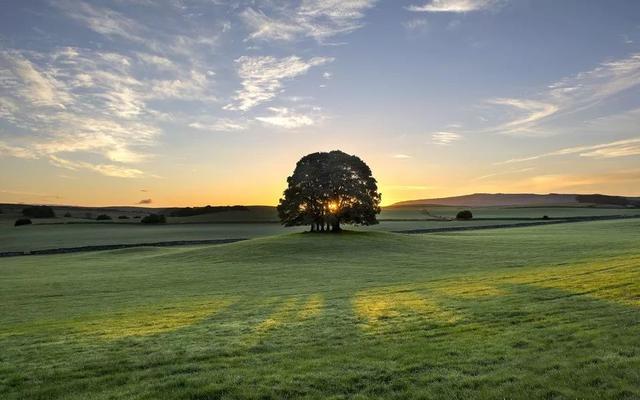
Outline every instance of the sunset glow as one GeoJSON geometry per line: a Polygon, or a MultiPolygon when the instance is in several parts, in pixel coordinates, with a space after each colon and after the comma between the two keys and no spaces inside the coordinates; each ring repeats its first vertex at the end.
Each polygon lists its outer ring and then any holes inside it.
{"type": "Polygon", "coordinates": [[[315,0],[289,2],[245,1],[181,1],[177,2],[65,1],[5,2],[0,20],[0,202],[95,205],[192,206],[211,204],[276,205],[298,159],[308,153],[338,149],[363,158],[373,171],[385,205],[404,200],[481,192],[594,193],[640,196],[640,2],[630,1],[531,1],[386,1],[364,0],[327,3],[315,0]]]}

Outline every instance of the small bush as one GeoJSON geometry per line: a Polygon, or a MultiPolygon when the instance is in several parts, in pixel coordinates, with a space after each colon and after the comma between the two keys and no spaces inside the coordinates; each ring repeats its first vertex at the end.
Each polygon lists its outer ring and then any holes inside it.
{"type": "Polygon", "coordinates": [[[125,215],[122,215],[118,217],[118,219],[125,220],[125,219],[129,219],[129,217],[125,215]]]}
{"type": "Polygon", "coordinates": [[[32,224],[32,221],[30,219],[26,218],[22,218],[15,221],[14,226],[18,227],[16,226],[28,225],[32,224]]]}
{"type": "Polygon", "coordinates": [[[112,219],[109,215],[103,214],[99,215],[96,218],[97,221],[112,220],[112,219]]]}
{"type": "Polygon", "coordinates": [[[154,224],[166,223],[166,218],[164,215],[156,214],[149,214],[141,219],[141,223],[154,224]]]}
{"type": "Polygon", "coordinates": [[[549,219],[549,216],[548,215],[544,215],[542,218],[542,219],[547,220],[549,219]]]}
{"type": "Polygon", "coordinates": [[[46,206],[31,206],[27,207],[22,210],[22,214],[26,217],[33,218],[54,218],[55,216],[54,210],[50,206],[46,206]]]}
{"type": "Polygon", "coordinates": [[[142,217],[138,215],[137,215],[132,218],[136,219],[140,219],[142,217]]]}
{"type": "Polygon", "coordinates": [[[69,212],[65,213],[64,216],[65,218],[69,218],[72,217],[72,214],[69,212]]]}
{"type": "Polygon", "coordinates": [[[469,220],[473,218],[472,212],[468,210],[464,210],[459,212],[458,212],[456,216],[456,219],[463,220],[469,220]]]}

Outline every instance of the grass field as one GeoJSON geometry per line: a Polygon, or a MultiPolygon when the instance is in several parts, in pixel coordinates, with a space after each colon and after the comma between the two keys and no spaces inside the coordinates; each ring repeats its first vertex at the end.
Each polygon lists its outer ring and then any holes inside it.
{"type": "MultiPolygon", "coordinates": [[[[148,243],[172,241],[251,238],[303,231],[303,227],[285,228],[276,222],[268,222],[278,219],[273,207],[250,207],[250,211],[225,212],[187,217],[171,217],[166,225],[149,226],[132,219],[101,222],[73,218],[33,219],[34,225],[14,227],[13,222],[19,217],[18,208],[0,215],[0,252],[26,251],[97,245],[148,243]]],[[[425,214],[422,207],[385,208],[380,216],[380,224],[367,227],[356,227],[351,229],[366,231],[401,231],[440,228],[517,224],[532,219],[539,221],[544,214],[552,218],[584,216],[633,215],[640,214],[639,209],[582,207],[489,207],[472,209],[476,219],[469,221],[438,221],[425,214]]],[[[428,207],[430,214],[453,218],[460,207],[428,207]]],[[[112,212],[114,218],[122,211],[112,212]]]]}
{"type": "MultiPolygon", "coordinates": [[[[219,223],[175,224],[157,225],[110,223],[84,223],[82,224],[37,224],[15,228],[11,226],[0,226],[0,251],[25,251],[95,245],[127,244],[138,243],[151,243],[170,241],[253,238],[257,237],[305,231],[309,227],[294,227],[286,228],[277,223],[219,223]]],[[[504,221],[382,221],[380,224],[366,227],[355,227],[351,229],[367,231],[395,231],[449,227],[494,225],[495,224],[511,224],[525,221],[514,220],[504,221]]]]}
{"type": "Polygon", "coordinates": [[[637,399],[640,392],[640,220],[627,220],[427,235],[405,235],[380,232],[350,232],[340,235],[289,234],[224,245],[183,248],[142,248],[63,255],[0,259],[0,396],[4,399],[94,399],[127,398],[147,399],[286,398],[593,398],[637,399]]]}

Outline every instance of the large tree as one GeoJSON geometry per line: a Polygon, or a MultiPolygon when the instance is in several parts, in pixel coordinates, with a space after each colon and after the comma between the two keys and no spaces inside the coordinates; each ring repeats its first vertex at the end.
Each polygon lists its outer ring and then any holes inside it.
{"type": "Polygon", "coordinates": [[[341,231],[340,223],[367,225],[377,224],[376,216],[380,211],[381,195],[378,191],[377,184],[370,169],[359,157],[339,151],[311,153],[299,160],[292,175],[287,178],[288,186],[278,206],[279,217],[285,226],[310,225],[312,231],[341,231]]]}

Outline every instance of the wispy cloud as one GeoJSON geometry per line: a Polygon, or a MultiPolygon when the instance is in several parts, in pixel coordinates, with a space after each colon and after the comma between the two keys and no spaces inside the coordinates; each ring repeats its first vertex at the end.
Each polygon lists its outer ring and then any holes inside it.
{"type": "Polygon", "coordinates": [[[144,199],[140,200],[137,204],[142,204],[140,205],[148,204],[152,204],[152,202],[153,202],[151,198],[146,198],[148,199],[144,199]]]}
{"type": "Polygon", "coordinates": [[[247,8],[241,15],[243,20],[250,30],[249,38],[253,40],[270,40],[291,41],[306,38],[312,38],[321,43],[334,36],[349,33],[361,27],[365,11],[374,6],[376,0],[304,0],[294,6],[279,4],[279,7],[271,7],[266,11],[247,8]]]}
{"type": "Polygon", "coordinates": [[[490,9],[500,5],[504,1],[498,0],[431,0],[421,5],[413,5],[408,7],[409,10],[415,12],[421,12],[440,13],[444,12],[449,13],[462,13],[483,10],[490,9]]]}
{"type": "MultiPolygon", "coordinates": [[[[513,115],[507,121],[485,130],[489,132],[520,135],[547,135],[553,131],[544,125],[552,121],[574,116],[582,112],[593,109],[604,104],[608,101],[640,85],[640,53],[635,53],[626,58],[604,62],[595,68],[563,79],[550,85],[536,96],[532,98],[508,98],[490,99],[486,103],[494,106],[507,107],[514,111],[513,115]]],[[[587,114],[586,119],[591,118],[587,114]]]]}
{"type": "Polygon", "coordinates": [[[501,165],[537,160],[543,158],[555,156],[573,155],[577,154],[582,157],[599,158],[611,158],[640,155],[640,138],[630,138],[632,139],[621,140],[607,143],[585,146],[570,147],[550,152],[521,158],[511,159],[494,164],[501,165]]]}
{"type": "Polygon", "coordinates": [[[270,56],[242,56],[235,61],[238,66],[238,74],[242,80],[242,89],[237,91],[234,102],[223,107],[228,110],[237,110],[246,111],[260,104],[271,100],[281,91],[284,81],[306,73],[310,68],[332,62],[333,58],[321,57],[316,57],[306,60],[296,56],[277,58],[270,56]]]}
{"type": "Polygon", "coordinates": [[[555,113],[559,110],[559,106],[552,104],[532,100],[505,98],[493,99],[488,101],[489,104],[512,107],[524,113],[522,116],[518,116],[514,119],[495,128],[497,131],[506,132],[513,134],[526,132],[539,121],[555,113]]]}
{"type": "Polygon", "coordinates": [[[3,142],[0,142],[0,156],[5,155],[3,156],[8,156],[18,158],[29,159],[33,159],[37,158],[36,154],[32,151],[23,147],[13,146],[7,144],[3,142]]]}
{"type": "Polygon", "coordinates": [[[106,176],[122,178],[135,178],[143,176],[144,174],[141,170],[113,164],[96,164],[83,161],[75,161],[58,157],[54,155],[49,155],[50,162],[54,165],[61,168],[72,170],[85,169],[94,171],[106,176]]]}
{"type": "Polygon", "coordinates": [[[484,175],[472,179],[472,181],[477,181],[486,180],[492,178],[508,175],[518,174],[531,171],[535,169],[533,167],[529,167],[527,168],[523,168],[519,169],[502,171],[484,175]]]}
{"type": "Polygon", "coordinates": [[[453,143],[462,139],[462,137],[460,134],[452,132],[436,132],[431,135],[432,141],[434,144],[444,146],[449,145],[453,143]]]}
{"type": "Polygon", "coordinates": [[[188,126],[195,129],[216,132],[229,132],[245,130],[247,128],[247,124],[244,122],[225,118],[221,118],[211,122],[191,122],[188,126]]]}
{"type": "Polygon", "coordinates": [[[396,154],[392,155],[392,158],[399,159],[407,159],[414,158],[410,155],[404,154],[396,154]]]}
{"type": "Polygon", "coordinates": [[[275,107],[270,107],[269,109],[272,113],[272,115],[266,116],[259,116],[255,118],[264,123],[284,128],[290,129],[313,125],[315,122],[311,116],[294,111],[284,107],[279,108],[275,107]]]}

